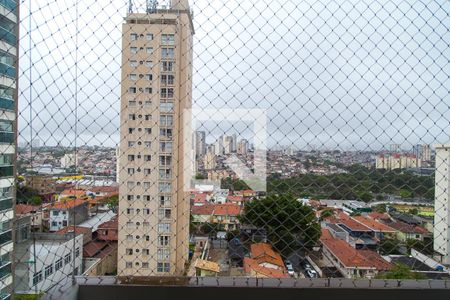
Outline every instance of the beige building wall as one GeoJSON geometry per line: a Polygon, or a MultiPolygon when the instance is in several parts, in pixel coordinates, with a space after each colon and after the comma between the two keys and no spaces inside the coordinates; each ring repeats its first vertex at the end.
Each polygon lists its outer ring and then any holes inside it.
{"type": "Polygon", "coordinates": [[[123,25],[122,53],[121,120],[120,132],[121,136],[119,158],[120,197],[119,205],[118,276],[158,276],[183,275],[188,256],[189,214],[189,196],[184,186],[184,164],[185,151],[190,151],[190,136],[185,135],[183,126],[184,110],[192,107],[192,37],[193,33],[192,18],[189,10],[169,9],[148,13],[132,13],[128,14],[123,25]]]}

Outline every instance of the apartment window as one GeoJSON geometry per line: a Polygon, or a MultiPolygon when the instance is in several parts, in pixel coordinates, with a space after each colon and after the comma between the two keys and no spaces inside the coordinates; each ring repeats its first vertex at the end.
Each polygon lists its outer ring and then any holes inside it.
{"type": "Polygon", "coordinates": [[[144,144],[145,147],[147,148],[151,148],[151,142],[149,141],[145,141],[144,144]]]}
{"type": "MultiPolygon", "coordinates": [[[[172,152],[172,142],[160,142],[160,151],[163,152],[172,152]]],[[[160,131],[162,130],[161,128],[160,131]]]]}
{"type": "Polygon", "coordinates": [[[171,140],[172,138],[172,133],[174,131],[170,128],[161,128],[160,131],[160,137],[164,139],[168,139],[171,140]]]}
{"type": "Polygon", "coordinates": [[[132,94],[136,94],[137,90],[137,88],[135,87],[130,87],[128,91],[128,92],[132,94]]]}
{"type": "Polygon", "coordinates": [[[153,40],[153,34],[146,34],[146,39],[149,41],[153,40]]]}
{"type": "Polygon", "coordinates": [[[133,175],[135,173],[135,169],[133,168],[128,168],[128,173],[129,175],[133,175]]]}
{"type": "Polygon", "coordinates": [[[162,86],[167,85],[173,85],[174,83],[174,75],[161,75],[161,84],[162,86]]]}
{"type": "Polygon", "coordinates": [[[150,241],[150,236],[148,235],[144,235],[145,242],[146,241],[150,241]]]}
{"type": "Polygon", "coordinates": [[[137,60],[130,60],[129,63],[130,67],[137,67],[138,65],[138,64],[137,60]]]}
{"type": "Polygon", "coordinates": [[[61,269],[63,265],[63,261],[61,257],[60,259],[58,259],[55,263],[55,271],[57,271],[61,269]]]}
{"type": "Polygon", "coordinates": [[[138,48],[136,47],[130,47],[130,53],[133,54],[137,54],[138,50],[138,48]]]}
{"type": "Polygon", "coordinates": [[[151,155],[144,155],[144,161],[149,162],[147,161],[151,161],[151,155]]]}
{"type": "Polygon", "coordinates": [[[159,196],[160,204],[160,206],[167,206],[171,204],[171,196],[159,196]]]}
{"type": "Polygon", "coordinates": [[[136,103],[137,105],[136,101],[129,101],[129,107],[136,107],[136,103]]]}
{"type": "Polygon", "coordinates": [[[150,175],[151,173],[151,169],[147,168],[144,168],[144,175],[150,175]]]}
{"type": "Polygon", "coordinates": [[[150,209],[146,208],[144,208],[143,211],[144,215],[149,215],[150,213],[150,209]]]}
{"type": "Polygon", "coordinates": [[[163,48],[161,49],[162,51],[162,59],[173,59],[175,55],[174,54],[174,48],[163,48]]]}
{"type": "Polygon", "coordinates": [[[149,263],[147,262],[143,262],[142,265],[143,270],[144,269],[148,269],[149,267],[149,263]]]}
{"type": "Polygon", "coordinates": [[[150,182],[144,182],[143,185],[144,189],[148,190],[149,188],[150,190],[150,182]]]}
{"type": "Polygon", "coordinates": [[[158,236],[158,246],[163,246],[161,247],[169,246],[170,242],[170,236],[158,236]]]}
{"type": "Polygon", "coordinates": [[[127,248],[126,251],[126,255],[132,255],[133,253],[133,249],[129,248],[127,248]]]}
{"type": "Polygon", "coordinates": [[[135,145],[135,141],[128,141],[128,147],[134,147],[135,145]]]}
{"type": "Polygon", "coordinates": [[[125,267],[128,268],[132,268],[132,262],[126,262],[125,267]]]}
{"type": "Polygon", "coordinates": [[[166,248],[164,249],[157,249],[157,260],[162,261],[171,259],[170,258],[170,249],[166,248]]]}
{"type": "Polygon", "coordinates": [[[128,189],[134,188],[135,184],[135,182],[133,181],[128,181],[127,184],[127,188],[130,188],[128,189]]]}
{"type": "Polygon", "coordinates": [[[153,47],[146,47],[146,53],[148,54],[152,54],[153,52],[153,47]]]}
{"type": "Polygon", "coordinates": [[[172,157],[171,156],[163,155],[161,156],[160,157],[160,161],[159,159],[160,166],[169,166],[171,165],[171,161],[172,157]]]}
{"type": "Polygon", "coordinates": [[[174,34],[162,34],[161,37],[161,45],[170,45],[168,46],[174,45],[174,38],[175,38],[174,34]]]}
{"type": "Polygon", "coordinates": [[[72,258],[71,257],[71,253],[69,253],[65,255],[64,260],[65,265],[69,264],[70,263],[72,258]]]}
{"type": "Polygon", "coordinates": [[[136,120],[136,115],[134,114],[129,114],[129,120],[136,120]]]}
{"type": "Polygon", "coordinates": [[[152,200],[151,199],[150,195],[145,195],[143,196],[144,200],[148,201],[152,200]]]}
{"type": "Polygon", "coordinates": [[[135,132],[135,128],[129,128],[128,130],[129,134],[133,134],[135,132]]]}
{"type": "Polygon", "coordinates": [[[174,71],[174,62],[170,61],[162,61],[161,64],[161,71],[166,72],[170,72],[174,71]]]}
{"type": "Polygon", "coordinates": [[[43,278],[42,271],[40,271],[34,274],[33,275],[33,285],[35,285],[42,281],[43,278]]]}
{"type": "Polygon", "coordinates": [[[170,219],[171,217],[171,209],[165,208],[162,208],[158,209],[158,215],[159,219],[170,219]]]}
{"type": "Polygon", "coordinates": [[[158,262],[157,265],[157,272],[170,272],[170,263],[164,263],[158,262]]]}
{"type": "Polygon", "coordinates": [[[78,246],[75,250],[75,257],[79,257],[80,255],[80,249],[78,246]]]}
{"type": "Polygon", "coordinates": [[[129,77],[130,80],[135,81],[137,80],[137,75],[135,74],[130,74],[129,77]]]}
{"type": "Polygon", "coordinates": [[[149,94],[153,93],[152,92],[152,88],[145,88],[144,91],[144,93],[149,94]]]}
{"type": "Polygon", "coordinates": [[[152,81],[152,76],[153,78],[152,74],[146,74],[145,76],[146,80],[151,81],[152,81]]]}
{"type": "Polygon", "coordinates": [[[46,267],[45,270],[45,278],[48,278],[52,273],[53,275],[53,265],[50,265],[46,267]]]}
{"type": "Polygon", "coordinates": [[[171,179],[171,169],[160,169],[159,172],[159,178],[163,180],[171,179]]]}
{"type": "Polygon", "coordinates": [[[145,128],[145,133],[147,134],[151,134],[152,130],[151,132],[151,128],[145,128]]]}
{"type": "Polygon", "coordinates": [[[159,223],[158,226],[158,232],[161,233],[170,233],[170,223],[159,223]]]}
{"type": "Polygon", "coordinates": [[[173,98],[174,96],[174,89],[172,88],[161,88],[161,90],[160,94],[161,98],[173,98]]]}
{"type": "Polygon", "coordinates": [[[127,208],[127,214],[130,215],[134,214],[134,208],[127,208]]]}
{"type": "Polygon", "coordinates": [[[138,35],[135,33],[131,33],[130,36],[130,40],[133,41],[137,40],[138,39],[138,35]]]}
{"type": "Polygon", "coordinates": [[[153,61],[151,61],[147,60],[145,64],[146,64],[146,67],[151,68],[153,67],[153,61]]]}
{"type": "Polygon", "coordinates": [[[132,162],[133,161],[135,160],[135,155],[128,155],[128,161],[132,162]]]}
{"type": "Polygon", "coordinates": [[[152,103],[151,101],[145,101],[144,104],[145,109],[146,108],[150,108],[152,103]]]}
{"type": "Polygon", "coordinates": [[[134,200],[134,195],[127,195],[127,200],[131,201],[134,200]]]}
{"type": "Polygon", "coordinates": [[[146,114],[144,117],[144,118],[146,121],[150,121],[152,118],[152,116],[150,114],[146,114]]]}
{"type": "Polygon", "coordinates": [[[173,116],[171,115],[161,115],[160,118],[160,125],[163,126],[172,126],[173,124],[173,116]]]}
{"type": "Polygon", "coordinates": [[[144,248],[143,250],[142,248],[142,254],[145,255],[149,255],[150,252],[149,249],[144,248]]]}
{"type": "Polygon", "coordinates": [[[133,240],[133,236],[131,235],[126,235],[126,240],[128,241],[132,241],[133,240]]]}

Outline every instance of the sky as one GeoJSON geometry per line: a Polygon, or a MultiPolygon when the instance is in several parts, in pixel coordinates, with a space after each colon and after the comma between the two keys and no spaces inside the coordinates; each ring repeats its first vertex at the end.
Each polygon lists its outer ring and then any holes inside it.
{"type": "MultiPolygon", "coordinates": [[[[389,144],[399,144],[407,151],[416,143],[442,143],[450,141],[450,14],[450,1],[358,1],[296,0],[288,1],[190,0],[194,15],[193,107],[201,109],[218,108],[234,109],[241,108],[267,110],[268,147],[283,146],[304,149],[376,150],[389,148],[389,144]]],[[[121,25],[127,10],[127,0],[77,1],[21,0],[21,28],[19,98],[19,136],[22,141],[38,138],[42,144],[71,146],[92,145],[115,146],[119,140],[121,40],[121,25]]],[[[251,123],[226,121],[226,116],[219,116],[214,120],[196,123],[200,129],[207,131],[209,142],[224,133],[234,133],[251,140],[251,123]]],[[[134,1],[137,7],[146,1],[134,1]]]]}

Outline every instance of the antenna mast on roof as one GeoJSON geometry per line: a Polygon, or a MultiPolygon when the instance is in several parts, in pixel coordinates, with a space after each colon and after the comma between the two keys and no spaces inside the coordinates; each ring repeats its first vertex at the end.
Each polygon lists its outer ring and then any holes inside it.
{"type": "Polygon", "coordinates": [[[128,8],[128,12],[131,13],[133,12],[133,7],[132,0],[129,0],[128,8]]]}
{"type": "Polygon", "coordinates": [[[148,13],[155,12],[157,10],[158,2],[157,0],[147,0],[146,3],[146,12],[148,13]]]}

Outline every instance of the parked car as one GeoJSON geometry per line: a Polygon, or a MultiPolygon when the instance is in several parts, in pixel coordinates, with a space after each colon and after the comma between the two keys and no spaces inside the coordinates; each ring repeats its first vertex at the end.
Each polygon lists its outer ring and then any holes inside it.
{"type": "Polygon", "coordinates": [[[310,269],[306,269],[306,273],[309,278],[317,278],[318,276],[317,272],[315,270],[308,268],[310,269]]]}
{"type": "Polygon", "coordinates": [[[294,276],[295,272],[292,264],[289,260],[286,260],[285,263],[287,270],[289,275],[294,276]]]}

